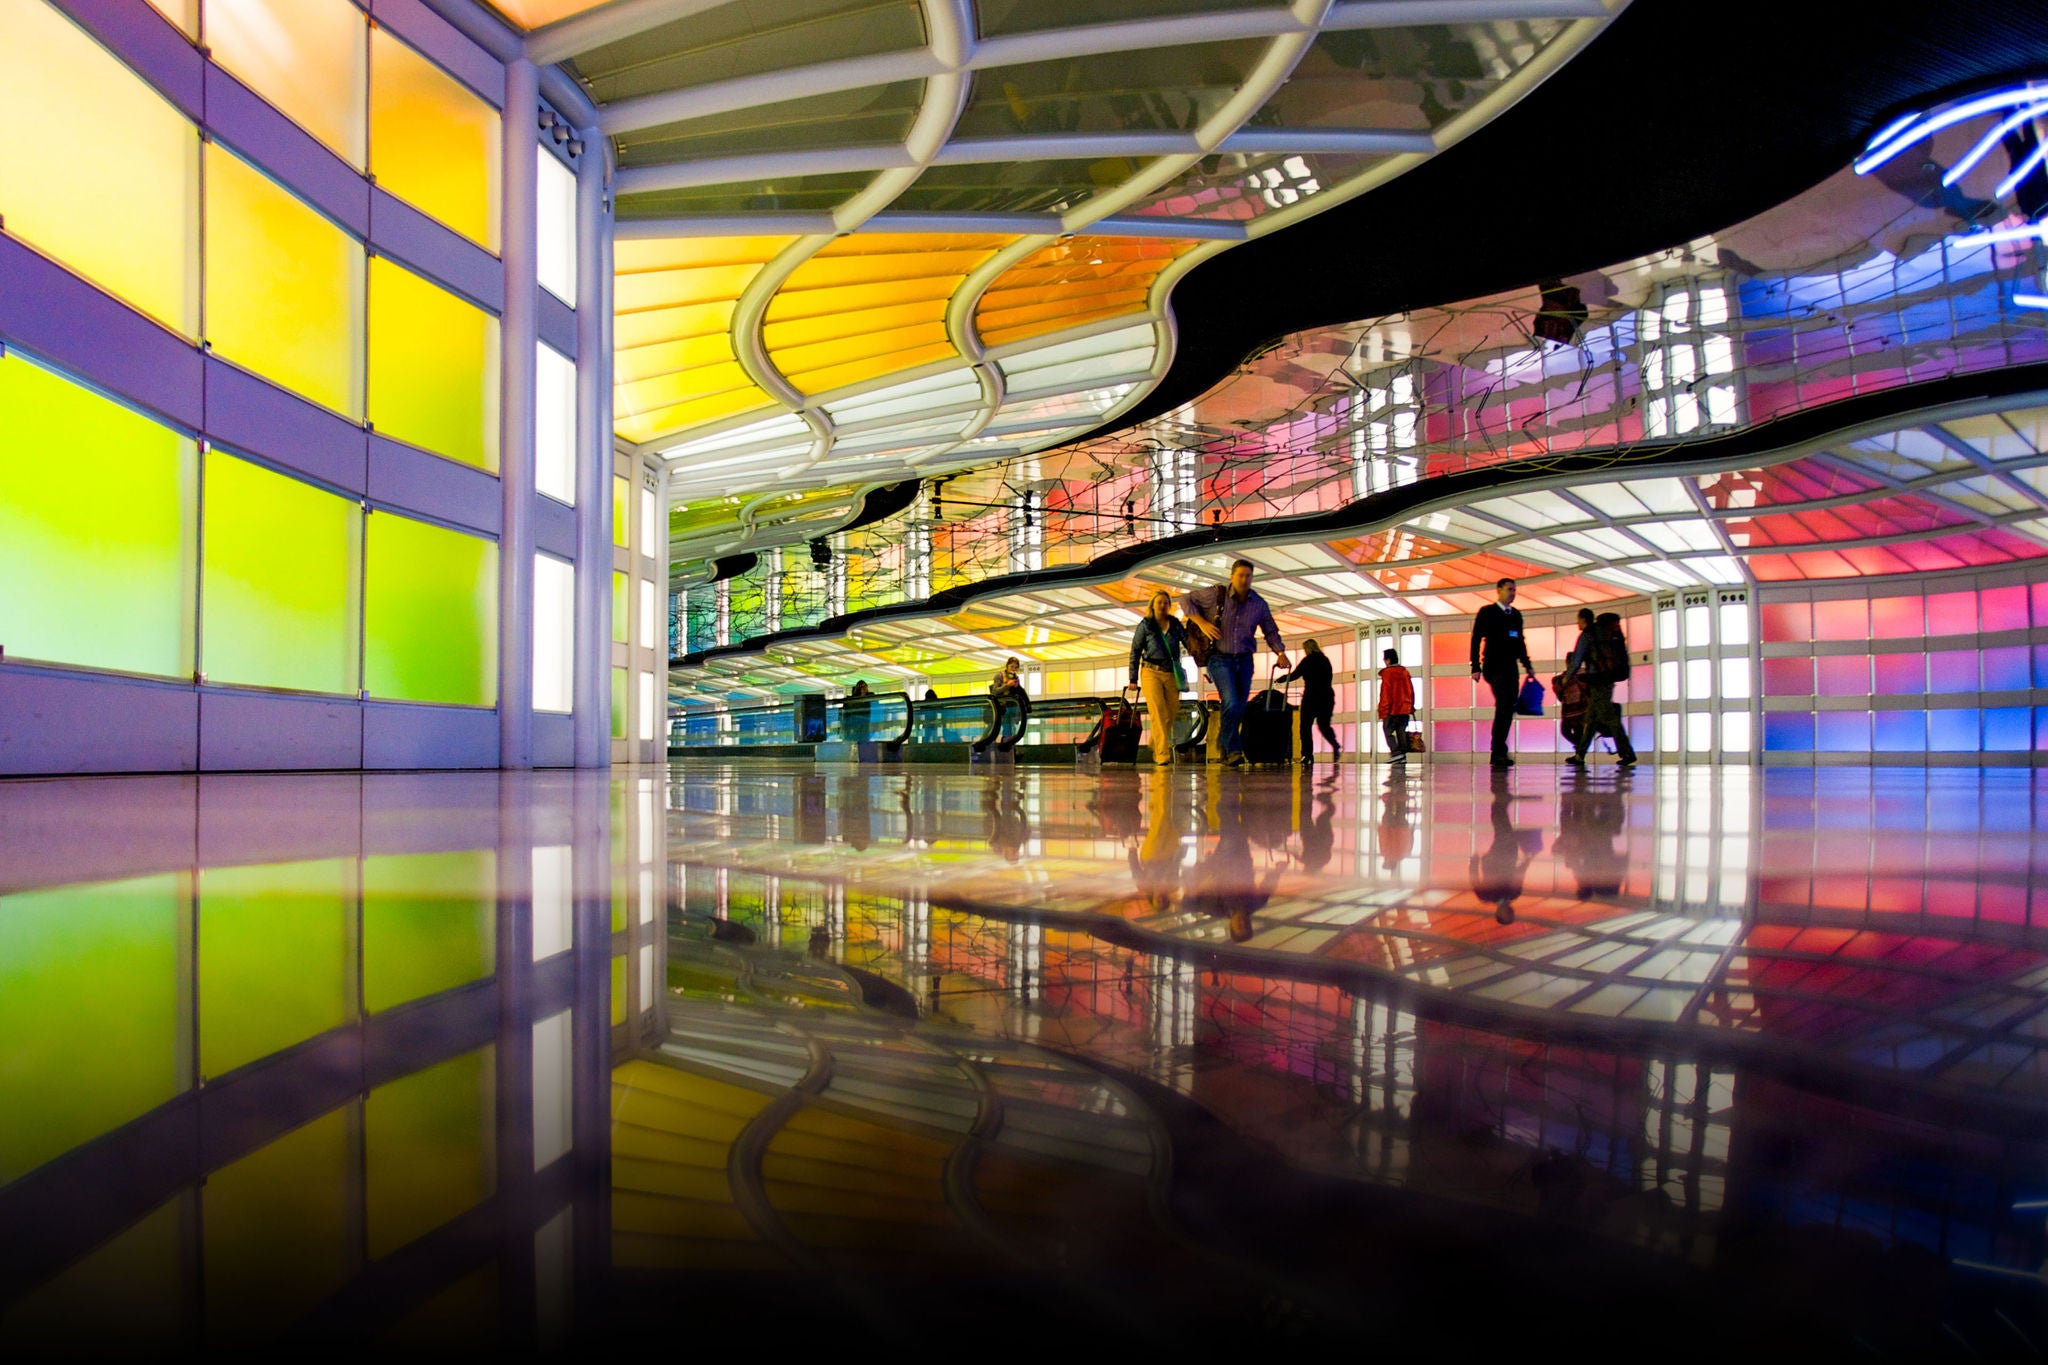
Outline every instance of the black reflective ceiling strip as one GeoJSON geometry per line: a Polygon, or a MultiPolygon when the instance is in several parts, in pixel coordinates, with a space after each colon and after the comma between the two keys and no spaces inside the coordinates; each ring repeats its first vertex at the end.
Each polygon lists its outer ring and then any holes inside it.
{"type": "Polygon", "coordinates": [[[1244,544],[1313,542],[1386,528],[1427,504],[1514,492],[1519,485],[1603,473],[1625,480],[1679,472],[1706,473],[1744,468],[1809,449],[1833,436],[1893,420],[1905,426],[1913,414],[1972,401],[2048,392],[2048,361],[1912,385],[1848,399],[1722,435],[1674,445],[1660,444],[1510,461],[1466,472],[1430,477],[1363,498],[1326,513],[1228,524],[1116,549],[1083,564],[990,578],[946,589],[924,600],[868,609],[724,647],[685,655],[671,663],[688,666],[719,657],[755,654],[780,643],[839,636],[854,628],[901,618],[922,618],[960,610],[981,599],[1014,593],[1116,581],[1155,561],[1244,544]]]}
{"type": "Polygon", "coordinates": [[[2048,73],[2048,5],[2038,0],[1957,0],[1945,4],[1856,6],[1728,0],[1712,5],[1636,0],[1584,49],[1502,117],[1405,176],[1299,224],[1220,254],[1191,271],[1171,295],[1179,337],[1173,365],[1161,384],[1125,417],[1093,434],[1124,429],[1201,396],[1262,345],[1289,333],[1469,299],[1614,265],[1719,231],[1776,206],[1841,170],[1889,119],[1990,82],[2048,73]]]}

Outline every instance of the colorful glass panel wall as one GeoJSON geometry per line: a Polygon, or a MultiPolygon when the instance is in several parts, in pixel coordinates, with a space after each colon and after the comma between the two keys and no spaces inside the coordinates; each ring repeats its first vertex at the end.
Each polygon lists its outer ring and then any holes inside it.
{"type": "Polygon", "coordinates": [[[496,859],[490,850],[467,851],[366,856],[362,866],[362,999],[365,1010],[375,1013],[492,975],[495,962],[496,859]]]}
{"type": "Polygon", "coordinates": [[[362,514],[358,503],[212,449],[205,458],[205,531],[202,560],[202,670],[209,682],[353,695],[359,688],[358,641],[361,615],[357,592],[362,514]]]}
{"type": "Polygon", "coordinates": [[[215,1077],[347,1023],[353,1004],[350,958],[355,873],[353,860],[323,860],[253,867],[207,869],[200,874],[198,888],[199,1067],[202,1078],[215,1077]],[[280,961],[291,964],[288,973],[277,970],[280,961]]]}
{"type": "Polygon", "coordinates": [[[206,335],[214,353],[346,416],[360,419],[362,406],[364,248],[358,242],[291,193],[218,144],[206,147],[206,335]]]}
{"type": "Polygon", "coordinates": [[[495,474],[499,463],[499,323],[494,317],[386,258],[379,257],[369,264],[369,418],[376,431],[495,474]]]}
{"type": "Polygon", "coordinates": [[[494,706],[497,696],[497,546],[490,541],[393,514],[370,515],[365,536],[364,673],[366,690],[374,698],[482,706],[494,706]]]}
{"type": "Polygon", "coordinates": [[[24,892],[0,897],[0,1034],[9,1041],[0,1052],[0,1183],[8,1183],[45,1162],[152,1109],[183,1089],[178,1042],[180,938],[188,903],[179,877],[166,875],[115,883],[24,892]],[[79,1048],[79,1038],[119,1038],[120,1046],[79,1048]]]}
{"type": "Polygon", "coordinates": [[[370,166],[378,185],[494,253],[499,249],[499,173],[500,121],[497,111],[387,30],[379,27],[372,32],[370,50],[370,166]]]}
{"type": "Polygon", "coordinates": [[[366,163],[368,22],[363,10],[348,0],[204,0],[204,35],[210,57],[359,171],[366,163]]]}
{"type": "Polygon", "coordinates": [[[13,586],[0,594],[0,648],[9,657],[155,675],[188,676],[193,666],[196,445],[193,441],[28,361],[15,352],[0,356],[0,582],[13,586]]]}
{"type": "Polygon", "coordinates": [[[43,0],[0,0],[0,85],[16,110],[32,110],[42,134],[0,138],[0,212],[9,234],[39,249],[155,319],[189,337],[198,333],[199,141],[196,128],[170,104],[43,0]]]}

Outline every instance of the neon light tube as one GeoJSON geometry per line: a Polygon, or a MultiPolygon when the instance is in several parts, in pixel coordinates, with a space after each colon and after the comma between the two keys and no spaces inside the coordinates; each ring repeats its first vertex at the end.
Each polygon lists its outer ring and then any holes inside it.
{"type": "Polygon", "coordinates": [[[1908,146],[1948,127],[1985,113],[2038,97],[2030,86],[2011,88],[1975,99],[1923,119],[1910,126],[1882,147],[1874,146],[1855,162],[1853,168],[1858,175],[1868,174],[1887,162],[1908,146]]]}
{"type": "Polygon", "coordinates": [[[1966,175],[1997,145],[2004,135],[2028,120],[2048,112],[2048,103],[2037,103],[2026,107],[1996,125],[1980,139],[1978,143],[1943,176],[1941,184],[1951,186],[1966,175]]]}
{"type": "Polygon", "coordinates": [[[2037,144],[2033,152],[2011,171],[2009,175],[1996,187],[1994,198],[2002,199],[2012,192],[2025,177],[2043,164],[2044,157],[2048,157],[2048,143],[2037,144]]]}

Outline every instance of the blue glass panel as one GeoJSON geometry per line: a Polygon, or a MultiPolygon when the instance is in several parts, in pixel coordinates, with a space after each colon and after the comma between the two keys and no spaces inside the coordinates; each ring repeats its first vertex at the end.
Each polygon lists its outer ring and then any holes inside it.
{"type": "Polygon", "coordinates": [[[1978,690],[1979,652],[1974,650],[1936,651],[1929,655],[1930,691],[1937,694],[1971,692],[1978,690]]]}
{"type": "Polygon", "coordinates": [[[2024,752],[2030,748],[2030,713],[2028,708],[2015,707],[2011,708],[1989,708],[1984,711],[1984,750],[1988,752],[2024,752]]]}
{"type": "Polygon", "coordinates": [[[1874,712],[1874,749],[1880,753],[1919,752],[1925,749],[1927,740],[1926,713],[1918,711],[1874,712]]]}
{"type": "Polygon", "coordinates": [[[1956,710],[1936,710],[1929,713],[1929,749],[1938,752],[1977,752],[1980,747],[1981,712],[1975,708],[1956,710]]]}
{"type": "Polygon", "coordinates": [[[2011,646],[1982,650],[1983,686],[1985,690],[2011,690],[2030,687],[2030,670],[2029,649],[2025,646],[2011,646]]]}
{"type": "MultiPolygon", "coordinates": [[[[1814,716],[1810,713],[1794,712],[1790,713],[1766,713],[1763,718],[1763,746],[1766,751],[1812,751],[1815,733],[1814,716]]],[[[2048,708],[2042,708],[2042,715],[2048,719],[2048,708]]],[[[1640,746],[1642,739],[1635,739],[1640,746]]]]}
{"type": "Polygon", "coordinates": [[[1817,714],[1817,749],[1827,752],[1868,752],[1870,747],[1870,712],[1823,712],[1817,714]]]}
{"type": "Polygon", "coordinates": [[[2048,750],[2048,707],[2035,707],[2034,712],[2034,749],[2039,750],[2048,750]]]}

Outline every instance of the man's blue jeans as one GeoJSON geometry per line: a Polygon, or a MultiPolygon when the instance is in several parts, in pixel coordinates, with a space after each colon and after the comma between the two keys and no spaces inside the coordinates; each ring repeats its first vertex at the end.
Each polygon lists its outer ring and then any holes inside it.
{"type": "Polygon", "coordinates": [[[1254,670],[1254,657],[1251,652],[1237,654],[1213,653],[1206,667],[1207,675],[1217,690],[1221,703],[1221,750],[1225,757],[1242,753],[1241,727],[1248,703],[1254,670]]]}

